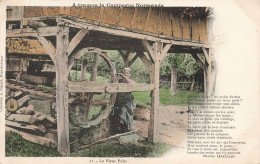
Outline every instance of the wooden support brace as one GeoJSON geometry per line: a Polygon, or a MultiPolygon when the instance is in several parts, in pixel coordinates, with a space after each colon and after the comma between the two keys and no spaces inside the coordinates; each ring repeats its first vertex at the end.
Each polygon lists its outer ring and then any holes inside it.
{"type": "Polygon", "coordinates": [[[143,40],[142,43],[147,52],[148,52],[149,56],[150,57],[152,62],[154,63],[155,59],[155,55],[153,51],[151,46],[147,40],[143,40]]]}
{"type": "Polygon", "coordinates": [[[83,29],[79,31],[74,37],[69,44],[68,53],[69,56],[71,53],[80,42],[88,32],[88,31],[87,29],[83,29]]]}
{"type": "Polygon", "coordinates": [[[139,57],[144,64],[147,69],[151,75],[151,64],[153,63],[150,62],[142,51],[138,51],[137,49],[136,53],[137,52],[136,56],[140,56],[139,57]]]}
{"type": "Polygon", "coordinates": [[[54,48],[53,47],[55,46],[51,46],[51,44],[47,39],[42,36],[37,36],[37,37],[39,41],[47,52],[50,57],[54,63],[55,66],[56,64],[56,53],[54,48]]]}
{"type": "Polygon", "coordinates": [[[206,69],[206,65],[205,64],[198,56],[196,52],[192,52],[191,54],[192,56],[196,61],[200,67],[204,70],[206,69]]]}
{"type": "Polygon", "coordinates": [[[138,55],[136,54],[133,59],[129,62],[129,67],[133,64],[138,57],[138,55]]]}
{"type": "Polygon", "coordinates": [[[56,63],[56,89],[57,87],[56,96],[57,120],[58,142],[58,150],[63,156],[67,156],[70,154],[69,133],[69,126],[68,107],[68,77],[66,73],[64,73],[64,71],[66,72],[68,67],[68,55],[67,50],[69,42],[69,28],[65,26],[62,24],[58,23],[58,29],[57,40],[56,63]]]}
{"type": "Polygon", "coordinates": [[[159,59],[161,62],[166,55],[170,48],[171,48],[172,44],[166,44],[160,54],[160,59],[159,59]]]}
{"type": "Polygon", "coordinates": [[[211,61],[210,56],[209,55],[206,49],[207,48],[202,47],[203,52],[205,56],[205,57],[208,65],[211,61]]]}

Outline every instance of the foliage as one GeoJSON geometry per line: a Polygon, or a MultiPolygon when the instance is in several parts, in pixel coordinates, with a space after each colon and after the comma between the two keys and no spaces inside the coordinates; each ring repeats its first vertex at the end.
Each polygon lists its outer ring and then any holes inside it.
{"type": "Polygon", "coordinates": [[[7,157],[19,156],[22,157],[53,157],[60,156],[56,149],[49,148],[45,146],[40,145],[24,140],[19,134],[12,132],[6,132],[5,135],[5,152],[7,157]]]}
{"type": "MultiPolygon", "coordinates": [[[[161,64],[161,79],[164,80],[170,81],[171,75],[171,71],[173,66],[176,70],[177,68],[177,82],[192,82],[193,79],[193,77],[196,82],[197,87],[196,85],[195,87],[198,91],[202,91],[203,87],[203,71],[201,67],[199,67],[197,63],[193,57],[189,54],[168,54],[164,59],[161,64]]],[[[190,88],[187,85],[184,89],[182,86],[182,89],[186,90],[190,88]]],[[[198,56],[203,60],[205,60],[203,56],[198,56]]]]}
{"type": "Polygon", "coordinates": [[[118,142],[114,141],[111,141],[107,142],[101,143],[88,148],[87,149],[72,153],[71,156],[78,157],[129,157],[159,157],[168,151],[172,146],[167,144],[159,143],[152,143],[145,141],[140,143],[128,145],[120,145],[118,142]]]}

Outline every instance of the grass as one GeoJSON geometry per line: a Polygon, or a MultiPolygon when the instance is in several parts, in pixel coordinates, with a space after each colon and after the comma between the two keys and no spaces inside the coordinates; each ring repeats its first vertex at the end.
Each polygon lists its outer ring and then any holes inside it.
{"type": "Polygon", "coordinates": [[[12,156],[21,157],[53,157],[60,156],[56,149],[48,148],[48,147],[33,143],[23,139],[19,134],[12,132],[6,132],[5,135],[5,152],[7,157],[14,157],[12,156]]]}
{"type": "Polygon", "coordinates": [[[116,142],[110,141],[111,142],[106,142],[98,144],[84,150],[72,153],[71,156],[80,157],[159,157],[161,156],[169,150],[172,146],[167,144],[161,143],[152,143],[145,141],[136,144],[120,145],[120,144],[116,142]]]}
{"type": "MultiPolygon", "coordinates": [[[[177,91],[175,95],[168,89],[166,88],[160,88],[160,105],[188,105],[188,102],[191,101],[200,96],[204,94],[202,92],[188,91],[177,91]]],[[[135,98],[137,104],[146,106],[151,104],[151,99],[150,95],[151,91],[146,91],[142,92],[133,92],[133,94],[135,98]]]]}
{"type": "MultiPolygon", "coordinates": [[[[101,143],[93,146],[84,150],[81,150],[76,152],[72,152],[70,156],[75,157],[160,157],[169,150],[172,146],[167,144],[161,143],[152,143],[145,141],[135,144],[121,145],[115,141],[109,141],[107,142],[101,143]]],[[[22,138],[19,134],[12,132],[6,132],[5,152],[7,157],[54,157],[61,156],[56,149],[49,148],[44,146],[27,141],[22,138]]]]}

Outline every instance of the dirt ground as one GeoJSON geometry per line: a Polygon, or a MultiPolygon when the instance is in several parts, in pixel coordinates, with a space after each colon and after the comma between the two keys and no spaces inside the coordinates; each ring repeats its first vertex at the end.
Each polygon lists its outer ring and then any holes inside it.
{"type": "MultiPolygon", "coordinates": [[[[186,111],[188,110],[188,106],[160,106],[159,120],[158,131],[158,141],[174,145],[179,145],[182,141],[186,139],[187,134],[188,122],[188,114],[186,111]]],[[[143,107],[137,107],[136,111],[135,112],[135,117],[133,130],[141,130],[140,135],[141,135],[143,139],[148,137],[149,116],[150,114],[148,109],[143,107]]]]}

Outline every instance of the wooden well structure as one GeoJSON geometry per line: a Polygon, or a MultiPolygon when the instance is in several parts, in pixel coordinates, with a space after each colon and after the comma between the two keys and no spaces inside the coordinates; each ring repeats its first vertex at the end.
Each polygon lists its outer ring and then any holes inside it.
{"type": "Polygon", "coordinates": [[[7,7],[7,39],[13,40],[13,46],[15,43],[15,39],[22,38],[34,46],[29,50],[13,50],[7,49],[7,53],[11,51],[18,53],[23,53],[20,51],[29,51],[33,54],[43,53],[49,56],[56,68],[56,98],[57,120],[58,146],[58,151],[62,154],[67,156],[70,152],[69,135],[68,96],[69,92],[80,92],[84,93],[93,92],[123,92],[152,90],[151,116],[148,137],[150,141],[156,142],[157,138],[157,128],[159,108],[159,82],[160,64],[167,53],[190,53],[198,63],[204,69],[204,85],[205,95],[211,94],[212,50],[208,40],[209,36],[208,13],[206,8],[176,8],[172,7],[162,8],[98,8],[76,7],[7,7]],[[125,66],[130,66],[137,58],[141,59],[150,74],[151,84],[134,84],[100,83],[96,87],[94,83],[78,82],[68,82],[68,74],[75,60],[85,52],[90,51],[89,47],[92,47],[91,51],[98,53],[103,53],[99,50],[127,50],[120,54],[124,57],[125,66]],[[205,54],[205,62],[199,58],[198,53],[205,54]],[[130,51],[136,52],[136,56],[130,60],[130,51]],[[143,53],[147,52],[148,56],[143,53]]]}

